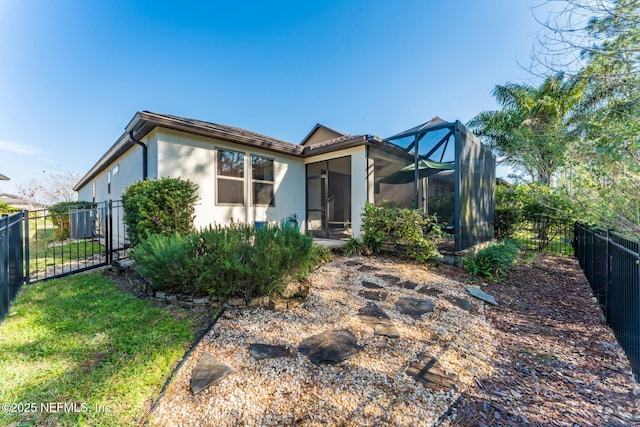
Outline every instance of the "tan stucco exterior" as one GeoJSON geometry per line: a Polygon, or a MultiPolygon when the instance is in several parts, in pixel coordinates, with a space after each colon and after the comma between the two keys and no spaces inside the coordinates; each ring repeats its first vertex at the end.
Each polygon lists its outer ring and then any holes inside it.
{"type": "Polygon", "coordinates": [[[199,185],[200,200],[196,208],[195,224],[197,228],[215,224],[227,224],[233,221],[247,223],[258,221],[278,222],[293,214],[304,219],[304,167],[300,159],[281,155],[251,147],[251,148],[219,140],[206,138],[166,129],[160,129],[157,134],[159,177],[170,177],[188,179],[199,185]],[[215,196],[216,192],[216,152],[217,148],[230,150],[244,153],[244,206],[217,205],[215,196]],[[251,154],[274,159],[275,207],[258,206],[251,206],[251,154]]]}
{"type": "Polygon", "coordinates": [[[120,138],[75,186],[79,200],[100,202],[121,199],[123,191],[130,185],[143,179],[143,143],[147,148],[147,178],[152,179],[167,177],[187,179],[197,184],[200,198],[196,207],[194,224],[196,228],[240,222],[250,224],[256,221],[280,222],[295,214],[302,232],[306,231],[306,164],[348,156],[351,160],[351,226],[353,235],[360,235],[361,215],[366,200],[373,201],[372,186],[373,174],[368,170],[367,149],[367,135],[353,136],[345,135],[335,140],[335,131],[319,127],[310,134],[304,147],[239,129],[199,121],[192,125],[189,119],[144,112],[136,115],[120,138]],[[234,205],[217,204],[216,153],[220,149],[241,152],[244,156],[243,203],[234,205]],[[274,206],[255,206],[252,202],[251,155],[264,157],[273,161],[274,206]],[[309,143],[318,140],[324,142],[316,146],[309,143]]]}

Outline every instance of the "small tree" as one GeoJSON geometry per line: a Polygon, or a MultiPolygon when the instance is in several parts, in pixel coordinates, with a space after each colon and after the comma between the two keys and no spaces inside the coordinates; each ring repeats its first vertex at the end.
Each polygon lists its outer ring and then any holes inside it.
{"type": "Polygon", "coordinates": [[[144,180],[127,187],[123,193],[122,200],[124,211],[123,219],[128,228],[128,233],[132,245],[136,245],[148,236],[154,234],[171,235],[177,233],[184,234],[190,232],[193,228],[195,204],[199,197],[197,193],[198,185],[190,181],[177,178],[163,178],[159,180],[144,180]]]}

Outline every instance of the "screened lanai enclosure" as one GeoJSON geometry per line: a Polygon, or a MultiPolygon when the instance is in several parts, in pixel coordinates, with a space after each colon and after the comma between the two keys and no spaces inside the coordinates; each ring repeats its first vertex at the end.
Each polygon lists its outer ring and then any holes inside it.
{"type": "Polygon", "coordinates": [[[495,156],[459,121],[447,122],[437,117],[425,123],[395,135],[369,147],[369,159],[373,159],[374,203],[378,206],[393,206],[419,209],[429,214],[435,214],[451,238],[452,250],[461,251],[483,242],[493,239],[494,222],[495,166],[495,156]]]}

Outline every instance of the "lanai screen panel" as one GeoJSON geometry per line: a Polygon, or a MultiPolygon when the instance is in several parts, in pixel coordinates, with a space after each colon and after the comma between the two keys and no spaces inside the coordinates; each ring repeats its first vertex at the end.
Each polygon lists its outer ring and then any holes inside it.
{"type": "Polygon", "coordinates": [[[494,200],[495,188],[495,158],[489,149],[483,146],[477,138],[459,123],[456,132],[456,180],[458,184],[457,205],[457,210],[459,214],[456,218],[456,250],[463,250],[485,241],[493,239],[494,235],[494,222],[495,204],[494,200]]]}
{"type": "Polygon", "coordinates": [[[373,159],[374,189],[374,205],[381,206],[407,208],[411,208],[415,207],[415,187],[413,179],[406,182],[394,181],[392,178],[398,174],[404,168],[414,164],[415,160],[415,153],[405,151],[413,138],[412,136],[408,144],[407,141],[395,141],[391,143],[386,142],[379,146],[372,146],[369,151],[369,157],[373,159]]]}
{"type": "MultiPolygon", "coordinates": [[[[420,195],[421,204],[420,208],[430,215],[435,215],[448,233],[454,233],[455,216],[455,174],[453,167],[448,170],[431,170],[426,177],[419,180],[418,190],[420,195]]],[[[446,127],[428,132],[418,140],[418,151],[419,159],[428,159],[440,163],[455,163],[455,138],[453,127],[446,127]]]]}

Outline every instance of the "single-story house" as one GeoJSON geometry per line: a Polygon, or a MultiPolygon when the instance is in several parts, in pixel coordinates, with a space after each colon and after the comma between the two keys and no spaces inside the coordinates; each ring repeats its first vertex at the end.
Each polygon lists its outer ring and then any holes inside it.
{"type": "Polygon", "coordinates": [[[0,193],[0,201],[9,205],[17,209],[24,210],[30,209],[32,207],[29,202],[15,195],[6,193],[0,193]]]}
{"type": "MultiPolygon", "coordinates": [[[[318,237],[341,238],[360,235],[361,213],[366,202],[383,204],[386,196],[395,197],[395,206],[416,206],[415,200],[427,177],[417,173],[409,186],[381,181],[418,162],[418,140],[427,140],[424,134],[415,137],[416,143],[409,148],[370,134],[351,135],[317,124],[298,145],[242,129],[198,120],[145,111],[136,113],[120,137],[74,187],[78,194],[78,200],[99,202],[120,199],[124,188],[139,180],[166,177],[180,177],[198,184],[200,199],[196,207],[195,226],[199,228],[212,224],[276,222],[295,216],[302,231],[311,233],[318,237]]],[[[431,122],[439,131],[443,126],[454,129],[449,135],[487,151],[461,123],[434,119],[420,126],[427,131],[431,122]]],[[[444,169],[457,171],[456,176],[463,170],[462,164],[456,167],[457,155],[445,160],[446,146],[436,152],[444,169]]],[[[495,159],[491,154],[487,168],[493,168],[493,183],[490,189],[492,205],[495,182],[495,159]]],[[[493,207],[488,218],[481,218],[479,222],[493,224],[493,207]]]]}

